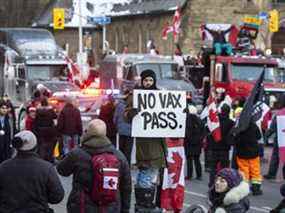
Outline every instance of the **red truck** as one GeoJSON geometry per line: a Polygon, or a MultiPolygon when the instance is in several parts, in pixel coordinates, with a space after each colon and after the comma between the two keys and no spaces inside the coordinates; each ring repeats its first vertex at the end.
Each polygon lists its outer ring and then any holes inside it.
{"type": "MultiPolygon", "coordinates": [[[[201,70],[203,74],[200,73],[200,82],[194,85],[206,90],[205,83],[202,83],[202,81],[210,83],[210,87],[220,87],[225,88],[229,96],[233,99],[240,97],[247,97],[250,93],[253,87],[255,82],[261,73],[264,68],[265,70],[265,75],[264,82],[265,90],[267,94],[272,94],[276,96],[280,94],[285,92],[285,84],[280,77],[280,73],[277,68],[278,66],[277,60],[273,58],[269,58],[262,56],[219,56],[211,55],[208,59],[201,70]]],[[[199,75],[197,71],[192,71],[195,69],[190,69],[189,76],[190,74],[190,80],[195,79],[195,76],[199,75]]],[[[209,93],[204,91],[204,95],[209,93]]]]}

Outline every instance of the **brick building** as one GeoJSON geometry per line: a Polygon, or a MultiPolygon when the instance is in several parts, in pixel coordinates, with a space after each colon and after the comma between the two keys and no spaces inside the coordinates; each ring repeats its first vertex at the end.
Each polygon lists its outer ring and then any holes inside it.
{"type": "MultiPolygon", "coordinates": [[[[182,8],[182,21],[181,26],[182,32],[178,41],[184,53],[197,53],[202,45],[202,41],[200,37],[200,27],[202,23],[230,23],[240,25],[242,18],[246,15],[256,15],[261,11],[267,11],[276,7],[280,12],[280,32],[273,34],[268,32],[266,23],[262,25],[257,42],[257,46],[262,49],[273,48],[274,52],[279,52],[285,48],[285,0],[183,0],[121,0],[120,2],[112,0],[81,0],[82,4],[84,31],[88,33],[85,40],[89,41],[88,48],[93,50],[94,56],[98,61],[102,52],[102,30],[101,26],[91,24],[87,22],[86,16],[102,16],[102,14],[112,17],[112,23],[107,26],[107,40],[109,43],[109,47],[117,52],[121,52],[124,45],[128,45],[129,52],[146,52],[146,45],[148,40],[153,39],[161,54],[169,54],[173,53],[174,43],[170,37],[167,41],[162,39],[162,30],[167,22],[171,23],[173,15],[178,5],[182,8]]],[[[61,31],[53,31],[58,43],[63,46],[68,42],[70,52],[73,57],[78,48],[78,19],[74,18],[78,15],[78,0],[69,1],[67,0],[54,0],[47,8],[35,21],[34,27],[44,27],[52,29],[52,8],[57,7],[62,7],[67,9],[68,16],[65,29],[61,31]]]]}

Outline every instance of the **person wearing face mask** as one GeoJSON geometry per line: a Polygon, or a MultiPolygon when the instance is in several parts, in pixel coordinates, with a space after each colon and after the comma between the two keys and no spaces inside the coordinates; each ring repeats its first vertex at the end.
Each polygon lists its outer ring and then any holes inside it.
{"type": "Polygon", "coordinates": [[[236,170],[228,168],[223,168],[225,169],[220,170],[216,176],[214,186],[210,189],[209,194],[209,200],[211,204],[210,206],[209,213],[244,213],[248,211],[250,206],[248,196],[250,191],[248,183],[244,181],[242,175],[236,170]]]}
{"type": "MultiPolygon", "coordinates": [[[[167,148],[165,143],[164,138],[136,138],[136,156],[137,166],[139,170],[137,178],[137,182],[135,186],[135,195],[136,199],[135,212],[148,212],[156,208],[153,202],[154,201],[155,193],[160,191],[158,181],[159,174],[159,170],[166,167],[166,156],[167,148]]],[[[145,70],[140,74],[141,80],[141,86],[135,89],[150,90],[157,90],[156,83],[156,73],[152,70],[145,70]]],[[[125,109],[124,114],[125,120],[131,123],[133,118],[138,112],[138,110],[133,108],[133,95],[129,94],[127,101],[127,105],[125,109]]],[[[158,195],[156,197],[157,202],[159,200],[158,195]]]]}
{"type": "Polygon", "coordinates": [[[0,163],[10,158],[11,152],[11,147],[10,149],[11,141],[11,128],[12,130],[9,120],[8,111],[9,107],[6,102],[2,101],[0,103],[0,163]]]}

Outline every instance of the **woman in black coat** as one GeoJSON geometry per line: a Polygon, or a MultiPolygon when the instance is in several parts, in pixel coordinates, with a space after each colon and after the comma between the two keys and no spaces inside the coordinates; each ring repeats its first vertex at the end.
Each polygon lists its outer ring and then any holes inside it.
{"type": "Polygon", "coordinates": [[[52,163],[54,162],[53,152],[56,144],[58,134],[54,122],[54,118],[55,120],[57,116],[55,112],[52,107],[48,105],[48,103],[47,99],[43,99],[41,102],[41,106],[36,110],[36,115],[35,119],[33,123],[33,129],[37,137],[39,146],[39,151],[38,151],[41,158],[48,161],[52,163]]]}
{"type": "Polygon", "coordinates": [[[200,161],[200,157],[202,146],[202,142],[204,130],[204,126],[201,119],[196,115],[197,111],[197,110],[194,106],[190,106],[186,121],[186,136],[184,144],[186,156],[187,164],[187,178],[191,179],[193,174],[193,161],[194,161],[197,179],[201,181],[202,175],[202,170],[200,161]]]}

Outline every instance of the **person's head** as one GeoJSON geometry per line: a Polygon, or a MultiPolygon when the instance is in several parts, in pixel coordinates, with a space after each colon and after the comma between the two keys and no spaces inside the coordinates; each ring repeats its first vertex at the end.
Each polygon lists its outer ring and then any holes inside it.
{"type": "Polygon", "coordinates": [[[41,106],[48,106],[49,105],[48,100],[47,98],[43,98],[41,101],[41,106]]]}
{"type": "Polygon", "coordinates": [[[140,73],[141,81],[141,86],[145,89],[156,89],[156,75],[154,71],[149,69],[142,71],[141,75],[140,73]]]}
{"type": "Polygon", "coordinates": [[[104,121],[100,119],[95,119],[91,121],[88,124],[83,136],[83,138],[98,137],[105,137],[107,133],[107,129],[106,125],[104,121]]]}
{"type": "Polygon", "coordinates": [[[225,96],[225,89],[220,87],[218,87],[218,89],[217,87],[215,91],[216,95],[216,98],[217,102],[220,102],[224,100],[225,96]]]}
{"type": "Polygon", "coordinates": [[[26,151],[35,151],[37,146],[37,140],[35,135],[31,131],[25,130],[20,132],[15,135],[12,141],[12,146],[19,151],[25,152],[26,151]]]}
{"type": "Polygon", "coordinates": [[[28,109],[28,113],[30,117],[34,119],[36,115],[36,108],[35,107],[31,107],[28,109]]]}
{"type": "Polygon", "coordinates": [[[8,101],[9,99],[9,98],[8,94],[4,94],[3,99],[4,101],[8,101]]]}
{"type": "Polygon", "coordinates": [[[75,97],[71,95],[67,95],[65,101],[66,104],[69,104],[74,105],[75,103],[75,97]]]}
{"type": "Polygon", "coordinates": [[[0,116],[5,116],[8,112],[9,108],[8,104],[4,101],[2,100],[0,103],[0,116]]]}
{"type": "Polygon", "coordinates": [[[214,188],[215,188],[215,192],[220,193],[224,193],[237,186],[241,183],[243,179],[241,175],[238,170],[236,170],[228,168],[224,168],[218,172],[216,176],[214,188]]]}
{"type": "Polygon", "coordinates": [[[239,118],[241,113],[243,109],[244,108],[239,107],[235,109],[234,114],[234,116],[237,120],[239,118]]]}

